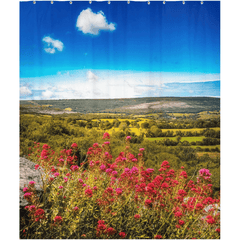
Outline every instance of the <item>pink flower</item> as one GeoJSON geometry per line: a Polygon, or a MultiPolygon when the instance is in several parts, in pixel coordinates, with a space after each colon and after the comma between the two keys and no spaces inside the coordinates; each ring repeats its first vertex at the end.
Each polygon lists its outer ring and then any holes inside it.
{"type": "Polygon", "coordinates": [[[45,144],[41,147],[44,149],[48,149],[49,148],[47,144],[45,144]]]}
{"type": "Polygon", "coordinates": [[[145,202],[145,205],[148,206],[153,202],[149,199],[148,198],[145,202]]]}
{"type": "Polygon", "coordinates": [[[139,151],[142,152],[145,150],[144,148],[140,148],[139,151]]]}
{"type": "Polygon", "coordinates": [[[33,211],[36,210],[36,206],[35,205],[31,205],[29,208],[29,211],[33,211]]]}
{"type": "Polygon", "coordinates": [[[30,192],[26,193],[25,192],[24,197],[25,199],[30,198],[32,194],[32,192],[28,193],[30,192]]]}
{"type": "Polygon", "coordinates": [[[57,172],[55,173],[54,174],[55,177],[59,176],[59,173],[57,172]]]}
{"type": "Polygon", "coordinates": [[[94,143],[93,145],[94,149],[95,147],[99,147],[99,144],[98,143],[94,143]]]}
{"type": "Polygon", "coordinates": [[[106,168],[106,167],[103,163],[100,167],[100,168],[103,172],[106,168]]]}
{"type": "Polygon", "coordinates": [[[59,162],[64,162],[64,159],[61,158],[60,160],[59,158],[59,162]]]}
{"type": "Polygon", "coordinates": [[[37,182],[32,181],[31,182],[30,180],[29,185],[33,185],[37,182]]]}
{"type": "Polygon", "coordinates": [[[185,222],[183,220],[179,220],[179,224],[182,225],[184,225],[185,222]]]}
{"type": "Polygon", "coordinates": [[[137,162],[138,161],[135,157],[134,159],[133,157],[132,162],[137,162]]]}
{"type": "Polygon", "coordinates": [[[169,168],[170,166],[168,161],[164,160],[161,165],[161,167],[165,168],[169,168]]]}
{"type": "Polygon", "coordinates": [[[78,147],[76,143],[74,143],[70,146],[73,148],[77,148],[78,147]]]}
{"type": "Polygon", "coordinates": [[[61,216],[57,216],[54,218],[54,222],[59,223],[61,223],[63,220],[61,216]]]}
{"type": "Polygon", "coordinates": [[[109,133],[105,132],[103,135],[103,139],[107,138],[108,140],[110,137],[109,133]]]}
{"type": "Polygon", "coordinates": [[[76,205],[74,208],[75,211],[79,210],[79,209],[76,205]]]}
{"type": "Polygon", "coordinates": [[[182,213],[179,211],[178,211],[173,215],[176,215],[174,216],[178,218],[182,217],[182,213]]]}
{"type": "Polygon", "coordinates": [[[121,188],[117,188],[116,191],[117,195],[123,194],[122,193],[122,189],[121,188]]]}
{"type": "Polygon", "coordinates": [[[88,197],[92,197],[93,193],[91,189],[87,189],[86,191],[85,189],[85,193],[88,197]]]}
{"type": "Polygon", "coordinates": [[[187,178],[188,177],[186,172],[184,171],[183,170],[180,174],[180,176],[184,176],[182,177],[187,178]]]}
{"type": "Polygon", "coordinates": [[[63,187],[64,186],[59,186],[59,189],[62,189],[63,187]]]}
{"type": "Polygon", "coordinates": [[[108,141],[103,143],[106,145],[109,145],[111,143],[108,141]]]}
{"type": "Polygon", "coordinates": [[[140,215],[139,214],[135,214],[134,217],[135,219],[139,219],[140,217],[140,215]]]}
{"type": "Polygon", "coordinates": [[[29,189],[26,187],[24,187],[23,190],[23,192],[27,192],[29,189]]]}
{"type": "Polygon", "coordinates": [[[116,230],[113,228],[111,227],[107,229],[107,231],[108,235],[112,235],[116,233],[116,230]]]}
{"type": "Polygon", "coordinates": [[[149,168],[145,171],[147,171],[147,173],[152,173],[154,170],[155,169],[149,168]]]}
{"type": "Polygon", "coordinates": [[[79,182],[82,183],[83,183],[83,180],[82,179],[78,179],[79,182]]]}
{"type": "Polygon", "coordinates": [[[126,233],[124,232],[120,232],[119,235],[121,238],[125,238],[126,237],[126,233]]]}
{"type": "Polygon", "coordinates": [[[127,136],[126,139],[126,140],[130,140],[131,138],[131,136],[127,136]]]}
{"type": "Polygon", "coordinates": [[[36,170],[40,167],[39,166],[37,163],[35,166],[35,170],[36,170]]]}
{"type": "Polygon", "coordinates": [[[78,170],[80,168],[76,165],[72,165],[70,168],[73,172],[78,170]]]}

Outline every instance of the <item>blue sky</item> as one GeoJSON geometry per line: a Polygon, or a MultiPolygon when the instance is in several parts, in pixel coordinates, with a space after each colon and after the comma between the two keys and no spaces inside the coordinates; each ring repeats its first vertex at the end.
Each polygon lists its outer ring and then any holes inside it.
{"type": "Polygon", "coordinates": [[[105,2],[74,2],[70,5],[69,1],[52,3],[48,1],[35,3],[29,2],[20,2],[20,99],[72,99],[105,98],[155,97],[168,96],[207,96],[220,97],[220,2],[205,2],[201,5],[199,1],[193,2],[187,2],[183,6],[182,2],[153,2],[149,5],[145,2],[113,2],[109,4],[105,2]]]}

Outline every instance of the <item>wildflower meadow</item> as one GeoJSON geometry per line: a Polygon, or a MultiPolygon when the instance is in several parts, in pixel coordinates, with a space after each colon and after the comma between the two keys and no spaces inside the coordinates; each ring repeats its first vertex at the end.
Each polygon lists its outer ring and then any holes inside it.
{"type": "Polygon", "coordinates": [[[196,183],[187,174],[183,166],[175,171],[166,160],[162,162],[158,169],[146,168],[144,164],[145,148],[140,148],[136,156],[131,153],[130,135],[125,138],[125,147],[115,160],[111,154],[111,142],[110,135],[105,132],[101,143],[95,143],[88,149],[87,159],[78,166],[76,153],[78,148],[77,144],[73,143],[70,149],[64,149],[57,153],[47,144],[34,143],[34,149],[28,158],[36,163],[35,170],[41,172],[43,183],[43,195],[39,196],[36,191],[34,181],[30,181],[24,189],[24,197],[29,203],[26,207],[27,215],[20,218],[20,237],[30,239],[137,239],[220,239],[220,196],[214,199],[212,193],[211,174],[208,169],[200,169],[196,183]]]}

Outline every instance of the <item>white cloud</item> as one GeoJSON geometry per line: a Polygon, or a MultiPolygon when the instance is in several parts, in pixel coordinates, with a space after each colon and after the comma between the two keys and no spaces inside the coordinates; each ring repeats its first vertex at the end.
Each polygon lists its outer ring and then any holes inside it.
{"type": "Polygon", "coordinates": [[[20,96],[27,96],[32,95],[32,91],[26,86],[22,86],[21,88],[20,86],[20,96]]]}
{"type": "Polygon", "coordinates": [[[35,90],[31,98],[39,96],[42,99],[95,99],[118,98],[129,98],[149,96],[160,96],[164,92],[173,93],[174,89],[167,83],[178,83],[201,82],[216,81],[220,74],[199,74],[152,72],[131,71],[99,70],[88,70],[79,70],[59,72],[54,76],[38,77],[34,78],[22,79],[21,81],[31,83],[31,89],[35,90]],[[42,94],[38,95],[41,90],[42,94]]]}
{"type": "Polygon", "coordinates": [[[44,99],[48,99],[52,97],[54,93],[52,91],[48,90],[44,91],[46,92],[42,92],[42,96],[44,99]]]}
{"type": "Polygon", "coordinates": [[[87,78],[89,82],[93,82],[93,83],[98,81],[98,76],[93,73],[92,71],[88,71],[87,74],[87,78]]]}
{"type": "Polygon", "coordinates": [[[101,30],[110,31],[114,31],[116,28],[114,23],[109,23],[108,25],[108,22],[103,12],[101,11],[100,11],[97,13],[91,12],[93,11],[89,8],[86,8],[88,9],[82,11],[79,15],[77,19],[76,27],[77,27],[79,31],[81,31],[85,34],[87,34],[98,35],[101,30]]]}
{"type": "Polygon", "coordinates": [[[44,48],[45,52],[52,54],[53,54],[57,51],[62,51],[64,46],[64,45],[60,40],[56,40],[48,36],[47,36],[42,39],[42,42],[43,40],[45,46],[44,48]]]}

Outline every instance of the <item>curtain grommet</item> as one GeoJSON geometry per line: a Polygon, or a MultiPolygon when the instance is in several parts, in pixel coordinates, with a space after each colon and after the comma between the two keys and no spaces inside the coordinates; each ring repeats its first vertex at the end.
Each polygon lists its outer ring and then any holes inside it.
{"type": "Polygon", "coordinates": [[[33,4],[36,4],[36,1],[33,1],[33,4]]]}
{"type": "Polygon", "coordinates": [[[203,1],[201,1],[201,4],[203,4],[203,1]]]}
{"type": "Polygon", "coordinates": [[[148,1],[148,5],[150,5],[150,1],[148,1]]]}
{"type": "Polygon", "coordinates": [[[130,4],[130,1],[128,0],[127,3],[130,4]]]}
{"type": "Polygon", "coordinates": [[[93,2],[90,0],[89,3],[90,4],[93,2]]]}
{"type": "Polygon", "coordinates": [[[165,1],[163,1],[163,4],[165,4],[165,1]]]}
{"type": "Polygon", "coordinates": [[[72,1],[70,1],[70,4],[72,4],[72,1]]]}
{"type": "Polygon", "coordinates": [[[108,1],[108,5],[109,4],[112,2],[108,1]]]}
{"type": "Polygon", "coordinates": [[[185,4],[185,1],[181,2],[184,4],[185,4]]]}
{"type": "Polygon", "coordinates": [[[51,5],[52,4],[55,2],[51,1],[51,5]]]}

